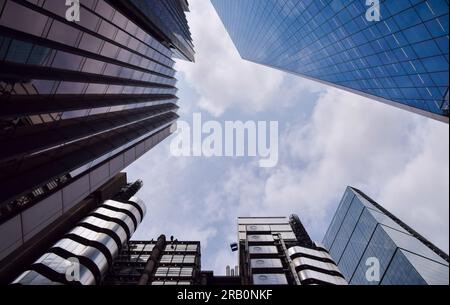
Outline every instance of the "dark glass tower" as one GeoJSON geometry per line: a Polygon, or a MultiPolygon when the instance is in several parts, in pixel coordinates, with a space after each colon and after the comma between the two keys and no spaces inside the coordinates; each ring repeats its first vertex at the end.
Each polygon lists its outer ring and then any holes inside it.
{"type": "Polygon", "coordinates": [[[405,285],[409,284],[418,285],[436,284],[449,285],[449,256],[362,192],[354,188],[348,187],[344,195],[324,238],[323,243],[339,266],[349,283],[359,285],[405,285]],[[371,271],[369,266],[374,266],[378,269],[379,279],[370,277],[371,271]],[[373,265],[374,259],[379,263],[373,265]],[[366,276],[369,270],[369,277],[366,276]]]}
{"type": "Polygon", "coordinates": [[[242,58],[289,72],[362,95],[373,99],[443,121],[448,123],[449,79],[448,39],[449,5],[447,0],[388,0],[380,1],[380,21],[368,21],[365,14],[372,8],[365,5],[366,1],[360,0],[277,0],[271,1],[249,0],[211,0],[242,58]]]}
{"type": "Polygon", "coordinates": [[[0,241],[0,260],[29,240],[53,221],[65,213],[119,172],[172,133],[175,126],[177,105],[174,55],[193,61],[194,55],[185,13],[188,7],[185,0],[173,1],[154,0],[150,1],[133,1],[81,0],[79,21],[68,21],[65,14],[70,7],[63,1],[46,0],[42,1],[1,0],[0,6],[0,236],[15,236],[7,242],[0,241]]]}

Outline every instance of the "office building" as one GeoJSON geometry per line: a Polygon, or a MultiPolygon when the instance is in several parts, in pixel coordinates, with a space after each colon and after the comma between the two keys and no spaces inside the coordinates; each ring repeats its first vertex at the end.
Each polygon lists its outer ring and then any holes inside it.
{"type": "Polygon", "coordinates": [[[343,285],[347,284],[338,268],[324,247],[312,241],[297,215],[292,215],[289,219],[285,217],[238,217],[238,248],[240,280],[242,285],[343,285]]]}
{"type": "Polygon", "coordinates": [[[53,245],[12,282],[13,284],[28,285],[56,285],[67,284],[90,285],[101,284],[108,271],[121,250],[126,245],[146,214],[146,207],[144,202],[133,195],[143,186],[140,180],[122,187],[112,198],[105,201],[88,214],[72,228],[61,235],[53,245]]]}
{"type": "MultiPolygon", "coordinates": [[[[80,221],[101,204],[107,200],[111,199],[117,201],[125,202],[135,194],[142,186],[142,182],[138,181],[131,183],[127,183],[127,175],[120,172],[80,202],[77,206],[65,211],[63,215],[55,219],[44,229],[39,231],[30,239],[26,240],[16,249],[0,261],[0,284],[8,284],[30,265],[59,239],[76,225],[80,221]]],[[[1,238],[3,245],[9,245],[19,239],[22,231],[10,226],[3,225],[1,238]]],[[[54,205],[41,206],[37,215],[42,215],[41,218],[53,212],[54,205]]],[[[30,214],[24,214],[28,217],[23,219],[26,225],[31,217],[30,214]]],[[[59,209],[63,209],[61,201],[59,202],[59,209]]],[[[34,209],[30,210],[37,213],[34,209]]]]}
{"type": "Polygon", "coordinates": [[[239,276],[239,268],[238,266],[234,266],[234,268],[230,267],[232,266],[227,265],[226,268],[226,276],[231,277],[235,277],[239,276]]]}
{"type": "Polygon", "coordinates": [[[342,199],[324,238],[323,243],[349,283],[359,285],[405,285],[409,284],[416,285],[449,285],[449,256],[358,189],[348,187],[342,199]]]}
{"type": "Polygon", "coordinates": [[[250,61],[293,73],[297,75],[368,97],[372,99],[448,123],[449,119],[449,62],[448,58],[449,32],[448,26],[449,14],[449,3],[445,0],[430,0],[370,1],[374,3],[380,2],[380,7],[366,6],[366,1],[356,0],[341,1],[325,0],[318,1],[304,0],[279,0],[271,1],[249,0],[211,0],[216,10],[242,58],[250,61]]]}
{"type": "Polygon", "coordinates": [[[186,286],[197,285],[223,286],[232,285],[237,286],[241,284],[241,280],[238,274],[238,266],[234,270],[236,273],[232,275],[231,273],[224,276],[216,276],[213,271],[202,270],[201,259],[201,246],[199,241],[181,241],[172,237],[169,239],[164,235],[160,235],[157,240],[143,241],[139,241],[133,240],[125,244],[102,283],[102,285],[147,285],[157,286],[178,285],[186,286]]]}
{"type": "Polygon", "coordinates": [[[114,261],[113,267],[109,271],[103,284],[106,285],[197,285],[201,284],[200,242],[196,241],[188,241],[168,240],[165,235],[161,235],[156,241],[131,241],[125,245],[119,255],[114,261]]]}
{"type": "Polygon", "coordinates": [[[184,12],[189,12],[189,4],[187,0],[130,0],[128,1],[116,0],[111,2],[118,6],[126,6],[126,10],[130,9],[135,11],[136,14],[143,14],[145,20],[149,20],[153,24],[152,28],[157,28],[159,32],[154,35],[160,35],[165,43],[170,47],[174,57],[194,62],[194,48],[189,26],[184,12]]]}
{"type": "Polygon", "coordinates": [[[238,218],[239,240],[238,248],[239,266],[232,267],[226,266],[226,275],[222,276],[215,275],[213,271],[201,270],[201,260],[200,241],[179,241],[173,238],[167,239],[165,235],[161,235],[158,239],[149,241],[131,241],[125,245],[119,255],[115,260],[103,283],[105,285],[230,285],[343,285],[347,284],[338,268],[324,248],[311,240],[297,215],[292,215],[289,219],[285,217],[242,217],[238,218]]]}
{"type": "Polygon", "coordinates": [[[68,10],[75,7],[66,6],[66,1],[42,0],[36,1],[4,0],[0,2],[0,148],[0,261],[32,239],[54,221],[72,209],[78,207],[81,201],[118,173],[167,137],[176,129],[177,104],[174,57],[193,61],[194,53],[185,14],[188,9],[187,0],[119,1],[97,0],[80,0],[79,21],[66,18],[68,10]]]}

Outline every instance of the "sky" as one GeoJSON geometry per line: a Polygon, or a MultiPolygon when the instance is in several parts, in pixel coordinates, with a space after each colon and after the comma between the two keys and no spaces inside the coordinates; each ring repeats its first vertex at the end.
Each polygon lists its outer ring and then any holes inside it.
{"type": "Polygon", "coordinates": [[[314,240],[321,241],[344,192],[348,185],[357,187],[438,246],[448,253],[449,247],[449,130],[448,125],[356,95],[273,69],[242,60],[210,2],[203,0],[190,0],[191,11],[188,16],[196,51],[196,63],[177,61],[176,66],[179,92],[180,120],[191,122],[193,112],[201,113],[203,120],[230,121],[279,121],[279,162],[274,168],[260,168],[256,157],[173,157],[170,152],[170,144],[175,136],[165,140],[126,169],[129,180],[142,179],[145,187],[137,194],[147,203],[147,215],[133,237],[137,241],[155,239],[161,234],[171,235],[180,240],[200,240],[202,247],[202,269],[224,274],[226,265],[238,265],[236,253],[231,252],[229,244],[237,240],[237,216],[288,216],[293,213],[298,214],[314,240]]]}

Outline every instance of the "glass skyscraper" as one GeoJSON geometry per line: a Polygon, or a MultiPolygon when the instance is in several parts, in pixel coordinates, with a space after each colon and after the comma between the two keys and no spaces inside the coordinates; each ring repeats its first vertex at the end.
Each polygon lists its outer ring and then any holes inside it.
{"type": "Polygon", "coordinates": [[[242,58],[254,62],[276,68],[343,89],[392,105],[448,123],[449,77],[448,37],[449,5],[447,0],[381,0],[379,22],[365,16],[375,8],[366,6],[366,0],[274,0],[270,1],[250,0],[211,0],[242,58]]]}
{"type": "Polygon", "coordinates": [[[173,57],[193,61],[194,55],[186,14],[189,5],[186,0],[155,0],[149,1],[117,0],[80,0],[79,21],[72,12],[76,5],[66,5],[66,1],[44,0],[1,0],[0,5],[0,244],[0,261],[27,242],[57,219],[75,209],[80,202],[126,167],[166,138],[176,129],[177,111],[177,91],[173,57]]]}
{"type": "Polygon", "coordinates": [[[350,284],[363,285],[436,285],[449,285],[449,258],[446,254],[362,192],[354,188],[348,187],[343,197],[325,236],[323,242],[324,246],[328,249],[331,255],[350,284]],[[371,276],[378,273],[379,278],[372,278],[371,276]],[[378,268],[373,275],[373,267],[378,268]]]}

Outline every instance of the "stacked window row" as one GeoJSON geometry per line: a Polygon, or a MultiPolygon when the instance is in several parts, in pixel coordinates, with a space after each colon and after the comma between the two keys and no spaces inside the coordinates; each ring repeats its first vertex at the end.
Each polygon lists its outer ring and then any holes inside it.
{"type": "MultiPolygon", "coordinates": [[[[83,31],[92,33],[92,35],[121,46],[132,52],[141,54],[169,68],[173,66],[174,62],[171,58],[172,54],[171,50],[164,46],[154,38],[139,27],[133,22],[103,0],[90,1],[81,0],[80,21],[76,23],[77,28],[83,28],[83,31]]],[[[43,3],[42,8],[47,11],[49,16],[59,16],[61,21],[65,22],[65,15],[67,7],[62,3],[48,0],[43,3]]]]}
{"type": "Polygon", "coordinates": [[[186,58],[193,61],[193,53],[194,53],[191,35],[184,11],[180,1],[176,0],[154,1],[149,1],[131,0],[132,3],[161,29],[169,38],[176,47],[174,50],[177,54],[181,52],[181,58],[186,58]]]}

